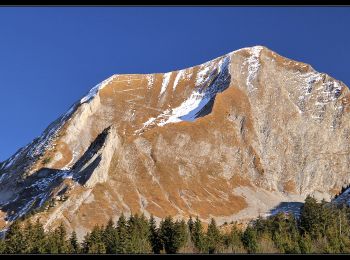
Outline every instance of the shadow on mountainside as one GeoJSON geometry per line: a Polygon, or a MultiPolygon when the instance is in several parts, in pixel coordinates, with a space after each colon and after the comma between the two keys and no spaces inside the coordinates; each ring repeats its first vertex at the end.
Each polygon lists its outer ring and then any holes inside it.
{"type": "Polygon", "coordinates": [[[53,197],[56,200],[61,200],[63,196],[69,189],[72,184],[77,183],[80,185],[84,185],[89,179],[98,165],[100,164],[102,158],[99,152],[104,144],[109,131],[109,127],[96,137],[87,150],[73,166],[70,170],[65,170],[46,168],[42,168],[17,183],[18,191],[14,196],[12,196],[6,204],[0,205],[1,210],[6,213],[5,221],[12,221],[20,217],[43,210],[48,207],[53,197]]]}
{"type": "Polygon", "coordinates": [[[292,214],[296,217],[299,218],[300,216],[301,207],[305,204],[301,202],[282,202],[268,212],[271,215],[275,215],[281,212],[292,214]]]}
{"type": "Polygon", "coordinates": [[[62,194],[65,189],[66,191],[68,187],[64,180],[67,176],[68,172],[66,171],[59,170],[47,168],[42,168],[31,175],[21,182],[19,185],[23,187],[15,196],[14,198],[11,198],[9,202],[1,207],[2,211],[7,213],[5,220],[8,221],[12,221],[27,214],[28,213],[34,210],[37,210],[43,206],[44,206],[45,202],[50,199],[53,195],[58,194],[62,194]]]}

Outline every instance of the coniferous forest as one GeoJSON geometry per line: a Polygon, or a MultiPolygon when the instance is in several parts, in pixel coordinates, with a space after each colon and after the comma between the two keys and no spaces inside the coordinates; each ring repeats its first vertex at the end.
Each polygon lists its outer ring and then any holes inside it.
{"type": "Polygon", "coordinates": [[[313,197],[307,197],[301,211],[300,217],[296,218],[291,214],[282,213],[266,218],[259,218],[253,221],[244,229],[233,223],[226,223],[219,227],[212,218],[208,225],[204,225],[198,218],[191,218],[187,220],[174,220],[170,217],[166,217],[157,225],[155,220],[152,216],[148,219],[142,215],[131,215],[128,219],[122,214],[116,224],[111,220],[104,226],[95,226],[92,231],[86,234],[82,242],[78,241],[76,233],[68,234],[63,224],[53,230],[45,231],[39,220],[32,224],[29,220],[15,221],[7,231],[4,239],[0,239],[0,253],[5,254],[111,254],[156,254],[199,253],[209,254],[220,253],[346,253],[350,253],[350,209],[346,206],[337,206],[324,202],[317,202],[313,197]]]}

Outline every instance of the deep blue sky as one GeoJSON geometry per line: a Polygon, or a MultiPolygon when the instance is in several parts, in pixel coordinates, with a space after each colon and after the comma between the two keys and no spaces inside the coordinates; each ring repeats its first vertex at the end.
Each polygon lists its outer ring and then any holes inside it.
{"type": "Polygon", "coordinates": [[[317,8],[309,7],[280,8],[274,7],[215,7],[200,8],[190,7],[140,7],[136,8],[116,7],[63,7],[59,8],[39,7],[24,7],[18,8],[0,7],[0,161],[4,160],[41,133],[49,123],[67,110],[69,106],[84,95],[94,85],[115,73],[142,73],[163,72],[196,65],[239,48],[257,45],[264,45],[284,56],[311,64],[317,70],[328,74],[350,85],[350,35],[349,31],[350,19],[350,8],[321,7],[317,8]]]}

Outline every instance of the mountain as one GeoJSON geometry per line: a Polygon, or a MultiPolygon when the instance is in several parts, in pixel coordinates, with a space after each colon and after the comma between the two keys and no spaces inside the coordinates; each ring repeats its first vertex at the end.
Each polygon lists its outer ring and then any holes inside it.
{"type": "Polygon", "coordinates": [[[349,90],[343,83],[313,69],[310,65],[285,58],[262,46],[257,46],[238,50],[198,66],[172,72],[142,75],[138,74],[114,75],[92,88],[87,95],[73,105],[68,111],[49,126],[42,135],[0,164],[0,228],[5,228],[15,219],[25,215],[34,218],[40,218],[46,229],[64,223],[69,231],[75,230],[80,238],[96,224],[105,224],[109,218],[117,219],[122,212],[126,214],[143,212],[148,217],[151,213],[158,219],[170,215],[176,218],[198,215],[204,222],[213,216],[219,224],[228,221],[243,221],[283,209],[292,209],[309,194],[321,199],[329,200],[350,182],[349,170],[350,166],[349,148],[350,124],[349,90]]]}

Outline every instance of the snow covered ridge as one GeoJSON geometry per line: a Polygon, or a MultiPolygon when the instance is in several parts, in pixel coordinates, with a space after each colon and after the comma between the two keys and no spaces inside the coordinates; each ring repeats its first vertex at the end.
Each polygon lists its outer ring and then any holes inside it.
{"type": "Polygon", "coordinates": [[[81,104],[88,102],[95,97],[99,90],[103,89],[106,86],[118,76],[119,75],[112,75],[112,76],[101,82],[95,86],[89,91],[87,95],[83,97],[80,101],[80,105],[81,104]]]}

